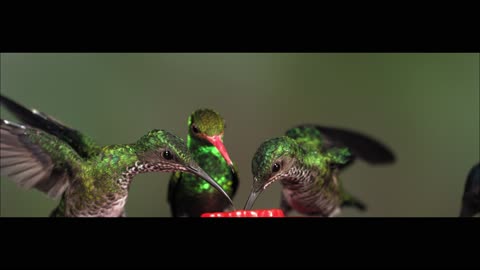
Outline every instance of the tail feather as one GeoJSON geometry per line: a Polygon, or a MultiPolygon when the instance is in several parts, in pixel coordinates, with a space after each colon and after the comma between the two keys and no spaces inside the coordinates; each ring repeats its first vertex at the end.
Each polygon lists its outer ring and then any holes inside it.
{"type": "Polygon", "coordinates": [[[340,206],[345,207],[352,207],[356,208],[361,211],[366,211],[367,209],[367,205],[360,200],[348,194],[346,194],[343,199],[342,205],[340,206]]]}

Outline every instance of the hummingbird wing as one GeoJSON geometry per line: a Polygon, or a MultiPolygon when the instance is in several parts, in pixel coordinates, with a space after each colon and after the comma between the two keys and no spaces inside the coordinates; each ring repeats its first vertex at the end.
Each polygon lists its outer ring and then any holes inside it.
{"type": "Polygon", "coordinates": [[[366,211],[367,207],[365,203],[359,199],[342,190],[341,194],[342,198],[342,202],[341,206],[344,207],[354,207],[362,211],[366,211]]]}
{"type": "Polygon", "coordinates": [[[81,158],[69,145],[59,140],[55,137],[38,129],[33,128],[13,123],[5,120],[1,120],[0,125],[0,174],[8,177],[21,187],[27,189],[35,188],[45,193],[50,197],[59,198],[68,186],[72,178],[74,170],[80,166],[81,158]]]}
{"type": "Polygon", "coordinates": [[[101,148],[97,145],[94,142],[91,138],[84,135],[78,131],[67,126],[50,116],[34,109],[31,110],[7,97],[0,95],[0,104],[3,105],[21,121],[29,126],[37,128],[57,137],[70,145],[80,156],[88,159],[89,158],[99,153],[101,148]]]}
{"type": "Polygon", "coordinates": [[[304,138],[308,138],[308,141],[315,143],[317,148],[325,151],[334,148],[340,148],[347,147],[353,155],[350,161],[346,165],[351,164],[355,158],[360,158],[371,164],[376,164],[391,163],[395,161],[395,157],[392,151],[388,147],[376,140],[358,132],[344,129],[327,127],[316,125],[301,125],[291,129],[286,132],[286,135],[297,140],[304,138]]]}
{"type": "Polygon", "coordinates": [[[462,198],[462,205],[460,215],[462,217],[470,217],[480,212],[480,163],[471,169],[469,173],[465,184],[463,197],[462,198]]]}

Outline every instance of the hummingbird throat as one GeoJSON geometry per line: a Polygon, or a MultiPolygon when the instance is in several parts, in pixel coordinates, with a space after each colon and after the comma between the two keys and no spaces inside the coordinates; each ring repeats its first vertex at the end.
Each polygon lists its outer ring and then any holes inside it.
{"type": "Polygon", "coordinates": [[[158,172],[163,171],[161,172],[175,171],[179,169],[178,167],[173,164],[167,163],[152,163],[136,161],[134,165],[126,168],[126,170],[122,173],[121,177],[117,179],[117,184],[119,184],[122,189],[128,189],[129,186],[132,180],[137,174],[151,172],[158,172]]]}
{"type": "Polygon", "coordinates": [[[301,166],[293,166],[284,177],[280,177],[283,179],[281,181],[283,186],[287,187],[291,187],[292,189],[296,189],[301,187],[306,183],[314,182],[313,181],[316,176],[315,172],[313,171],[309,168],[301,166]]]}

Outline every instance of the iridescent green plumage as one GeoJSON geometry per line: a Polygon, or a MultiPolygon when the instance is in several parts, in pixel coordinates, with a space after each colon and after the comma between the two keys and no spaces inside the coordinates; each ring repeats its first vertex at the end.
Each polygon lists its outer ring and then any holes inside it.
{"type": "Polygon", "coordinates": [[[31,126],[20,125],[5,120],[1,121],[0,155],[1,159],[1,173],[25,188],[35,188],[55,198],[62,197],[58,207],[52,212],[51,216],[91,216],[116,217],[125,215],[124,208],[128,195],[129,186],[134,176],[140,173],[153,172],[169,172],[182,171],[194,174],[214,185],[217,190],[226,197],[226,202],[231,201],[224,191],[194,161],[183,140],[166,131],[160,130],[154,130],[145,135],[135,143],[122,145],[113,145],[102,147],[92,144],[93,140],[85,140],[86,136],[69,137],[70,134],[80,133],[63,125],[44,114],[34,110],[30,111],[9,99],[2,97],[1,103],[31,126]]]}
{"type": "MultiPolygon", "coordinates": [[[[108,208],[113,209],[116,202],[123,206],[127,197],[129,186],[133,177],[137,174],[152,171],[162,171],[166,172],[171,171],[182,170],[186,171],[191,161],[191,159],[182,140],[167,132],[159,130],[155,130],[150,132],[139,140],[137,143],[124,145],[112,145],[103,147],[98,155],[83,162],[77,177],[78,184],[72,183],[73,191],[67,191],[69,199],[74,201],[75,206],[71,207],[70,213],[74,215],[98,215],[102,216],[109,215],[108,208]],[[175,156],[176,161],[171,163],[163,158],[161,154],[168,150],[175,156]],[[87,214],[79,209],[88,209],[94,205],[97,207],[97,211],[93,210],[86,210],[87,214]],[[161,164],[161,168],[156,169],[154,164],[161,164]]],[[[124,214],[113,211],[115,217],[119,214],[124,214]]]]}
{"type": "Polygon", "coordinates": [[[305,125],[290,129],[286,132],[286,136],[271,139],[264,142],[257,150],[252,160],[252,172],[254,176],[252,190],[245,206],[246,210],[251,208],[256,198],[263,190],[276,181],[280,181],[282,185],[281,208],[287,213],[293,209],[300,213],[308,215],[331,216],[339,212],[341,206],[354,206],[360,209],[364,209],[365,205],[345,191],[338,179],[338,175],[341,170],[353,162],[356,157],[362,158],[370,163],[389,163],[394,161],[393,154],[384,146],[376,141],[356,132],[338,129],[309,125],[305,125]]]}
{"type": "MultiPolygon", "coordinates": [[[[194,159],[199,161],[199,164],[201,164],[206,168],[207,168],[211,175],[219,185],[231,195],[233,188],[233,181],[231,178],[231,170],[228,166],[223,158],[215,147],[211,146],[191,146],[191,143],[189,149],[196,154],[194,154],[194,159]]],[[[208,185],[202,184],[204,183],[199,183],[195,176],[187,175],[183,175],[182,173],[183,181],[188,188],[184,190],[186,193],[191,192],[192,194],[196,194],[205,192],[210,193],[216,193],[217,191],[213,189],[208,185]]]]}
{"type": "MultiPolygon", "coordinates": [[[[216,182],[228,193],[230,197],[234,196],[238,187],[238,175],[235,169],[228,163],[231,162],[227,152],[223,144],[224,120],[217,112],[209,109],[202,109],[194,112],[189,116],[188,123],[189,132],[187,136],[187,146],[192,153],[193,157],[206,172],[213,177],[216,182]]],[[[172,175],[169,185],[168,200],[171,210],[173,216],[177,217],[184,216],[197,217],[206,212],[214,212],[223,211],[229,206],[221,195],[209,186],[198,183],[198,179],[192,175],[181,173],[176,173],[172,175]]]]}
{"type": "MultiPolygon", "coordinates": [[[[213,110],[209,109],[200,109],[195,111],[189,116],[188,123],[189,131],[193,129],[193,125],[198,129],[199,133],[209,136],[219,135],[224,133],[225,123],[224,119],[218,113],[213,110]]],[[[192,135],[196,132],[191,131],[193,132],[192,135]]],[[[189,138],[193,138],[191,135],[189,138]]]]}
{"type": "Polygon", "coordinates": [[[256,153],[252,162],[252,171],[254,171],[258,179],[266,178],[270,176],[271,172],[271,165],[283,158],[294,159],[309,168],[315,168],[323,175],[327,173],[330,168],[328,164],[345,164],[351,155],[348,148],[334,148],[327,151],[321,152],[321,143],[320,138],[312,138],[312,140],[307,143],[304,141],[306,137],[302,137],[296,140],[286,136],[281,137],[268,140],[260,146],[256,153]]]}

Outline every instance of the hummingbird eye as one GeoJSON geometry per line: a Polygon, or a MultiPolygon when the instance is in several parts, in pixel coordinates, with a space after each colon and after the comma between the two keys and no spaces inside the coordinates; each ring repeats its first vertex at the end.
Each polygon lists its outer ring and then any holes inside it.
{"type": "Polygon", "coordinates": [[[274,163],[272,167],[272,172],[274,173],[279,171],[281,166],[280,165],[279,163],[274,163]]]}
{"type": "Polygon", "coordinates": [[[165,160],[169,160],[173,159],[173,154],[169,151],[167,150],[162,153],[163,158],[167,159],[165,160]]]}
{"type": "Polygon", "coordinates": [[[192,131],[195,133],[199,133],[200,132],[198,128],[193,124],[192,125],[192,131]]]}

